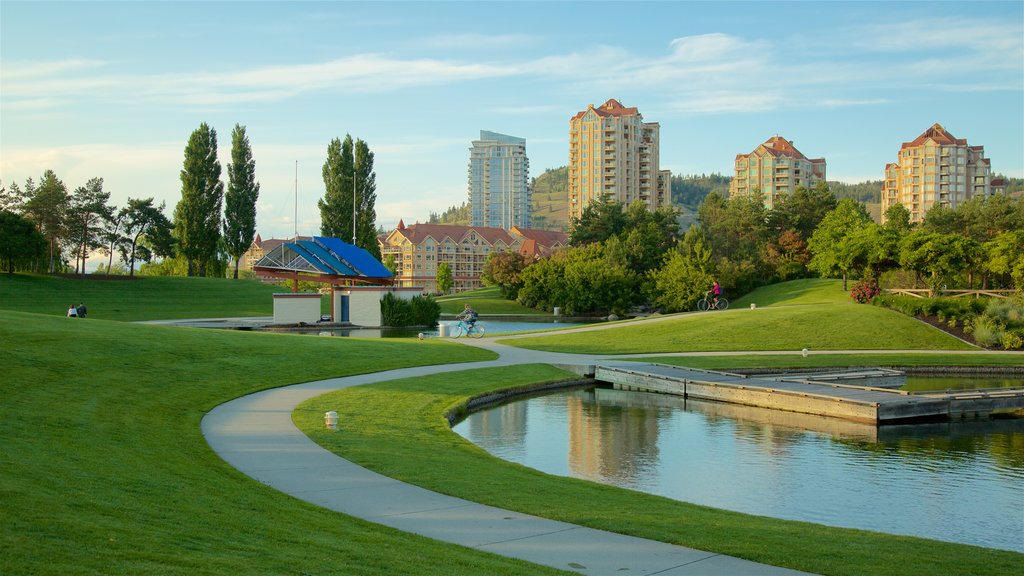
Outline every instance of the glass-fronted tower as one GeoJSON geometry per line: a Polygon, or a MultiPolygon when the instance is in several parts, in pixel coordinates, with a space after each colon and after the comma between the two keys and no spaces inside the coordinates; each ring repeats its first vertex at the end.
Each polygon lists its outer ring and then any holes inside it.
{"type": "Polygon", "coordinates": [[[532,204],[529,182],[529,160],[526,156],[526,139],[487,131],[480,131],[480,140],[475,140],[471,149],[468,173],[469,200],[471,207],[471,225],[501,228],[507,230],[514,226],[530,228],[532,204]]]}

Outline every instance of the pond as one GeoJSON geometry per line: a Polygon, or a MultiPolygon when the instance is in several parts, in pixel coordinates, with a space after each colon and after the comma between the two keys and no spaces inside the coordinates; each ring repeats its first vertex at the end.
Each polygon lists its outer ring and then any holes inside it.
{"type": "MultiPolygon", "coordinates": [[[[374,338],[416,338],[421,333],[427,338],[439,338],[439,332],[438,327],[432,329],[388,328],[326,328],[320,329],[314,328],[302,329],[304,333],[328,336],[340,336],[374,338]]],[[[561,322],[557,320],[515,321],[487,320],[482,318],[477,324],[485,328],[485,334],[490,335],[504,333],[516,333],[574,327],[583,324],[572,322],[561,322]]],[[[440,322],[451,325],[457,321],[443,320],[440,322]]]]}
{"type": "Polygon", "coordinates": [[[498,457],[554,474],[585,479],[699,504],[751,514],[928,538],[1024,552],[1024,418],[906,426],[877,427],[835,419],[637,392],[592,388],[527,398],[474,413],[454,427],[455,431],[498,457]]]}

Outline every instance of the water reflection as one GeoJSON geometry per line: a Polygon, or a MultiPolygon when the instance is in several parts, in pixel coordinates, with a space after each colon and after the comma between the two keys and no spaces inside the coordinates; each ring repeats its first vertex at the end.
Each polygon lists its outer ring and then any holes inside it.
{"type": "Polygon", "coordinates": [[[691,502],[754,514],[961,542],[1024,552],[1024,420],[1001,420],[927,425],[874,427],[840,420],[660,395],[602,389],[571,391],[519,401],[476,413],[454,429],[495,455],[551,473],[583,478],[691,502]]]}

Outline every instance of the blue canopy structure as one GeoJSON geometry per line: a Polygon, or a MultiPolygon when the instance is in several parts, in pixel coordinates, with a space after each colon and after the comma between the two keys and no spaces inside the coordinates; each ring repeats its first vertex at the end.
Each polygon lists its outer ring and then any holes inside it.
{"type": "Polygon", "coordinates": [[[313,237],[312,240],[296,240],[283,243],[269,252],[254,265],[253,270],[269,276],[297,280],[301,278],[332,284],[349,284],[356,283],[382,285],[393,283],[393,274],[378,260],[365,250],[336,238],[324,237],[313,237]]]}

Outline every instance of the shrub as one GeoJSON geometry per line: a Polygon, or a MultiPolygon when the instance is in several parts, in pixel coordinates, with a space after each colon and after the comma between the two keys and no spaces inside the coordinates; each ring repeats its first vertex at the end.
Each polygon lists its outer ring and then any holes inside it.
{"type": "Polygon", "coordinates": [[[1008,325],[1019,325],[1024,324],[1024,303],[1020,302],[1015,299],[993,299],[985,309],[985,314],[1008,325]]]}
{"type": "Polygon", "coordinates": [[[870,302],[876,296],[880,294],[880,290],[876,281],[872,280],[867,280],[854,285],[850,295],[857,302],[863,304],[870,302]]]}
{"type": "Polygon", "coordinates": [[[978,345],[988,348],[999,344],[1003,335],[1003,327],[991,318],[983,315],[975,318],[973,322],[973,338],[978,345]]]}
{"type": "Polygon", "coordinates": [[[1024,330],[1014,331],[1008,330],[1004,331],[1000,340],[1000,343],[1004,349],[1012,350],[1024,348],[1024,330]]]}
{"type": "Polygon", "coordinates": [[[431,296],[415,296],[409,301],[397,297],[391,293],[386,293],[381,301],[382,323],[386,326],[394,327],[417,326],[435,326],[440,315],[440,306],[431,296]]]}

